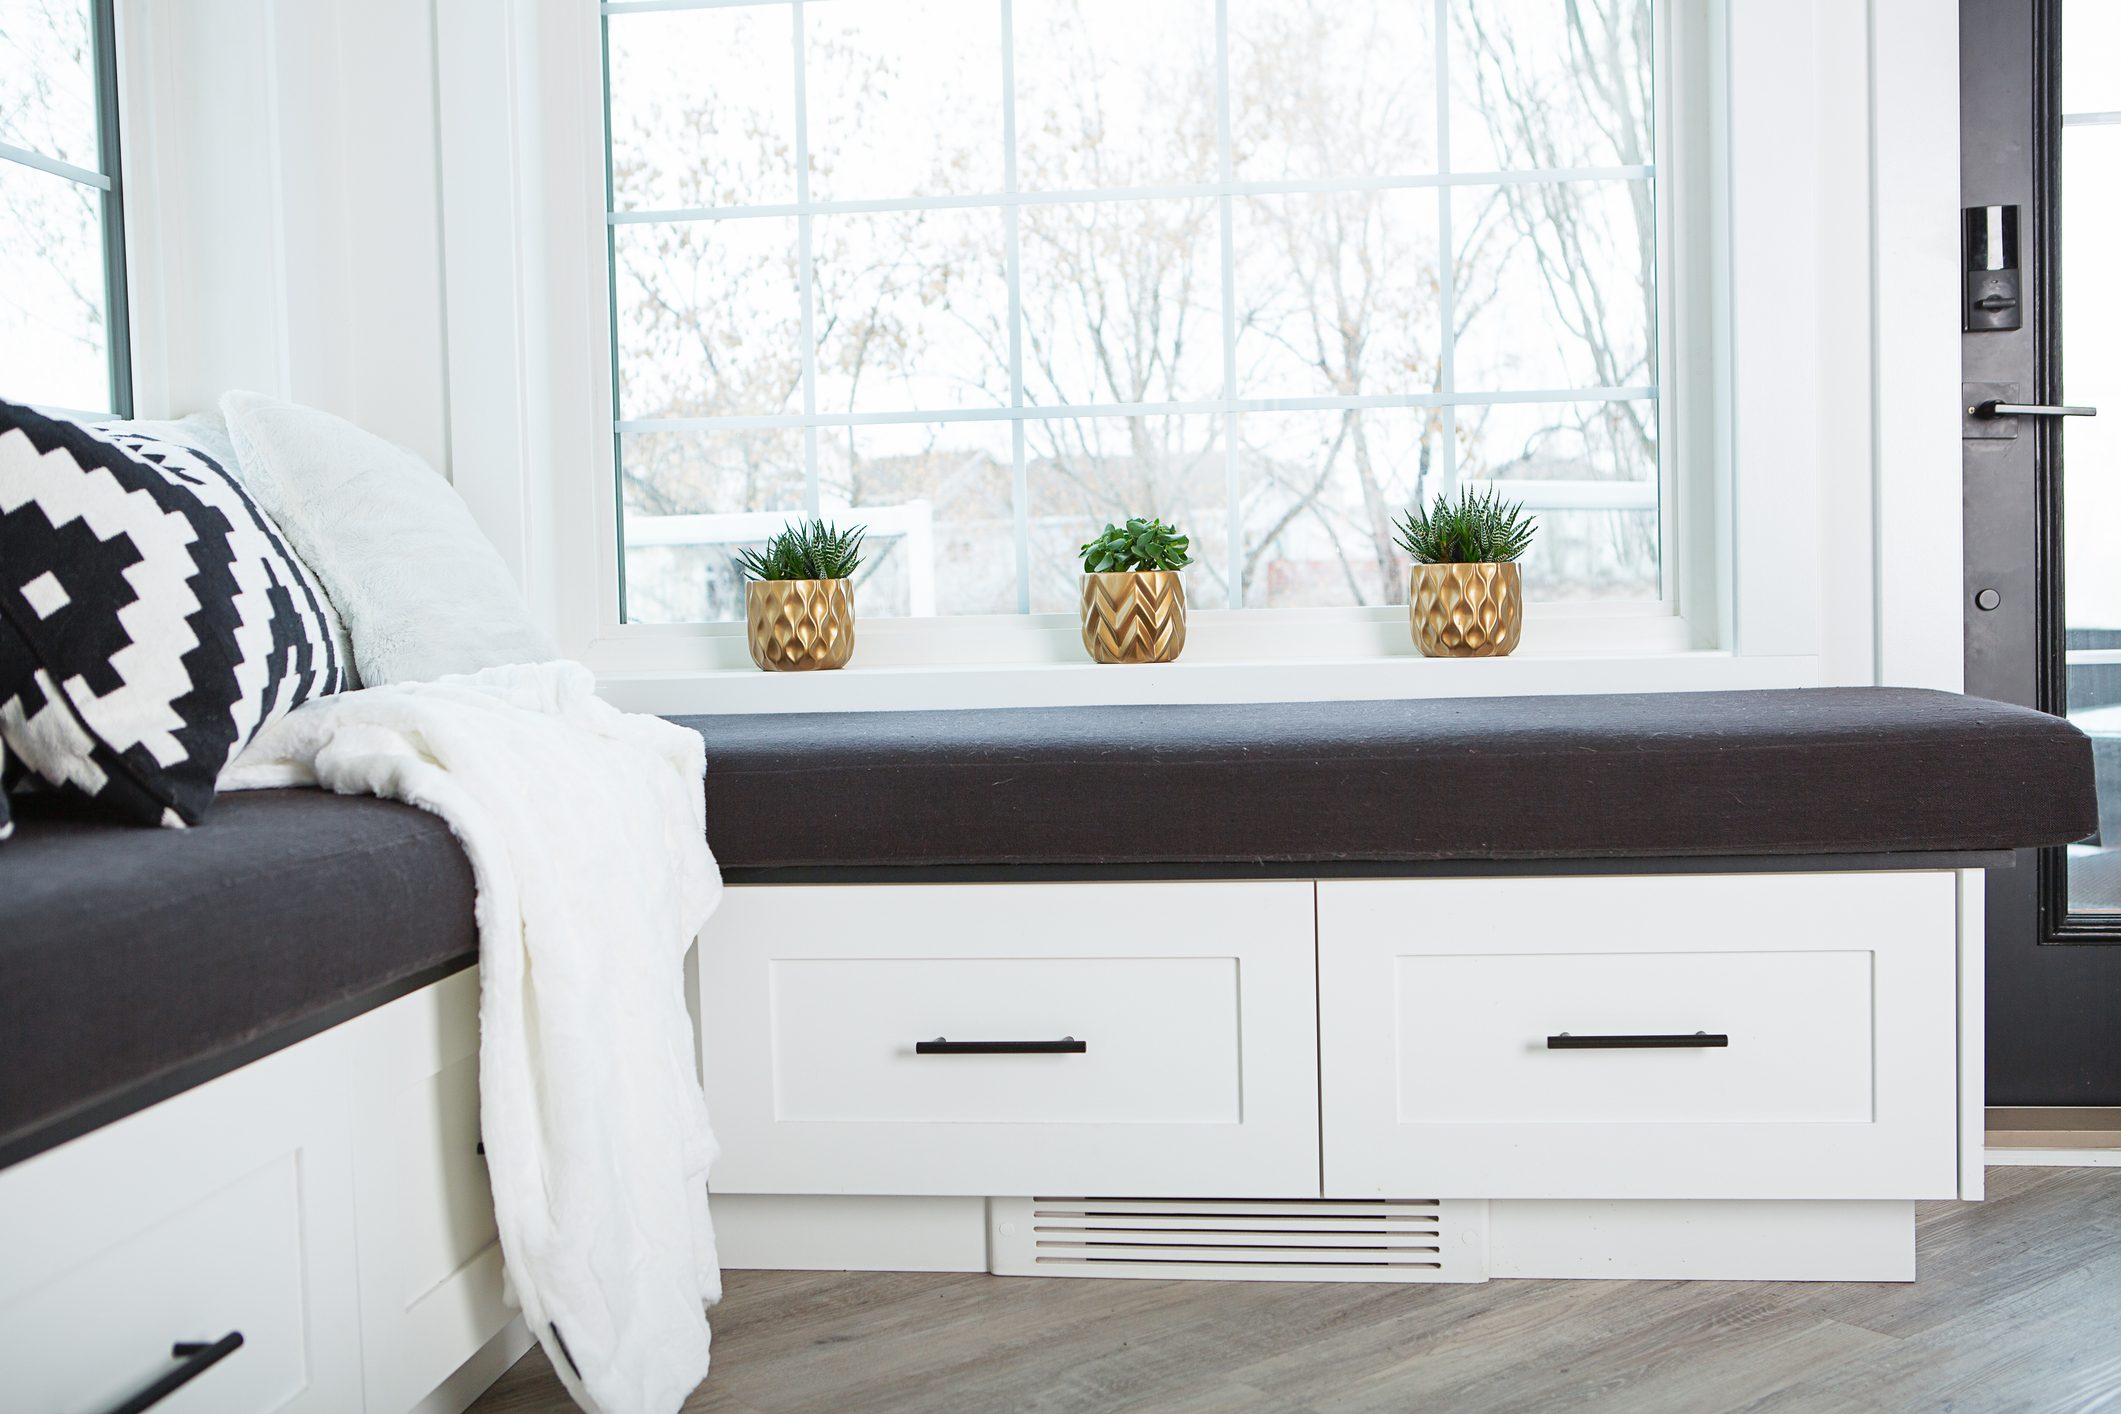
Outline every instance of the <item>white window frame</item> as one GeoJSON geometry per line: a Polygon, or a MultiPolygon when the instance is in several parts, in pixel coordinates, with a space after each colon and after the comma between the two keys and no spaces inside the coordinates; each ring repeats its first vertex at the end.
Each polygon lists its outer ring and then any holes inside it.
{"type": "MultiPolygon", "coordinates": [[[[618,434],[974,422],[1008,425],[1035,419],[1203,413],[1223,418],[1231,545],[1243,545],[1234,420],[1243,412],[1435,407],[1445,408],[1443,485],[1457,485],[1451,409],[1501,403],[1573,403],[1656,399],[1660,418],[1659,478],[1655,485],[1662,544],[1668,536],[1676,456],[1662,450],[1677,432],[1672,403],[1657,385],[1468,393],[1452,389],[1452,356],[1446,339],[1442,393],[1211,399],[1149,404],[1026,405],[1020,359],[1011,353],[1011,405],[991,409],[784,414],[696,418],[616,418],[618,434]]],[[[606,225],[795,217],[807,252],[810,223],[818,215],[974,208],[1011,211],[1030,206],[1176,198],[1219,200],[1225,227],[1237,197],[1315,191],[1405,189],[1437,192],[1440,242],[1450,244],[1449,191],[1461,187],[1588,180],[1656,180],[1663,160],[1650,165],[1489,172],[1448,170],[1449,0],[1435,0],[1440,173],[1408,176],[1241,182],[1229,175],[1229,113],[1226,93],[1218,124],[1223,177],[1219,182],[1139,188],[1020,193],[1010,151],[1001,194],[814,201],[808,193],[806,123],[796,122],[797,200],[783,204],[609,212],[606,225]]],[[[1410,655],[1403,606],[1295,610],[1244,607],[1238,575],[1231,575],[1227,603],[1195,599],[1188,653],[1213,658],[1410,655]]],[[[978,654],[978,661],[1057,662],[1082,656],[1073,614],[1029,614],[1026,526],[1017,526],[1018,614],[862,620],[864,662],[947,665],[978,654]],[[977,619],[977,644],[961,629],[977,619]],[[1011,653],[1000,640],[1019,638],[1011,653]]],[[[1655,600],[1533,606],[1534,623],[1568,624],[1577,640],[1676,648],[1686,640],[1676,615],[1674,556],[1660,553],[1661,589],[1655,600]]],[[[654,626],[623,623],[620,615],[621,528],[614,522],[603,633],[638,638],[646,627],[716,640],[717,666],[744,667],[741,623],[654,626]]],[[[1677,307],[1665,264],[1675,258],[1673,214],[1658,182],[1656,348],[1669,349],[1677,307]]],[[[607,21],[623,23],[626,15],[670,10],[786,5],[800,27],[805,0],[604,0],[597,8],[607,21]]],[[[1668,0],[1653,0],[1657,99],[1668,91],[1668,0]]],[[[1536,510],[1562,508],[1560,489],[1525,483],[1490,483],[1536,510]]],[[[820,514],[817,440],[807,436],[805,515],[820,514]]],[[[1232,373],[1231,291],[1225,287],[1222,337],[1226,383],[1232,373]]],[[[804,349],[804,401],[815,384],[815,347],[804,349]]],[[[1003,130],[1013,127],[1013,96],[1005,57],[1003,130]]],[[[1014,475],[1020,490],[1026,472],[1023,438],[1016,437],[1014,475]]],[[[1017,308],[1017,261],[1006,263],[1010,310],[1017,308]]],[[[1662,160],[1669,126],[1660,106],[1656,136],[1662,160]]],[[[1010,32],[1011,0],[999,0],[1004,37],[1010,32]]],[[[802,51],[797,47],[795,83],[803,89],[802,51]]],[[[1443,320],[1449,321],[1450,280],[1446,269],[1443,320]]]]}
{"type": "Polygon", "coordinates": [[[1952,183],[1956,44],[1947,0],[1669,0],[1659,60],[1660,269],[1665,602],[1648,612],[1597,605],[1535,605],[1515,658],[1461,663],[1415,658],[1400,609],[1196,611],[1184,659],[1164,669],[1114,670],[1087,663],[1069,615],[863,622],[857,663],[837,674],[767,675],[749,665],[739,624],[631,625],[618,622],[600,22],[596,4],[521,7],[503,0],[459,0],[436,11],[453,478],[571,654],[587,662],[622,704],[652,710],[787,710],[1028,702],[1228,700],[1957,681],[1959,517],[1952,374],[1956,257],[1952,183]]]}

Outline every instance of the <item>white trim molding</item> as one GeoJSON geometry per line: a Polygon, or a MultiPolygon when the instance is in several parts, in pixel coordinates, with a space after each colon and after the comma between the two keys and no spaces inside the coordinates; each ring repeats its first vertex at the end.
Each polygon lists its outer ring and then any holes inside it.
{"type": "Polygon", "coordinates": [[[1869,0],[1872,335],[1877,592],[1876,681],[1959,691],[1963,687],[1964,617],[1959,295],[1959,95],[1958,12],[1951,0],[1869,0]]]}

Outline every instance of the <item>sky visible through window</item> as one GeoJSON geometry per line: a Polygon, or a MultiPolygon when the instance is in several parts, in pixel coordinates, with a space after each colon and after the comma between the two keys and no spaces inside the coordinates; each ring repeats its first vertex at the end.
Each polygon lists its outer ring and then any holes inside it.
{"type": "Polygon", "coordinates": [[[1489,482],[1534,506],[1544,529],[1526,567],[1538,599],[1656,599],[1659,587],[1652,10],[1645,0],[807,0],[607,14],[616,379],[628,618],[648,622],[738,618],[743,601],[729,552],[808,509],[877,528],[856,596],[864,616],[1073,611],[1080,544],[1108,520],[1155,513],[1191,532],[1194,603],[1267,608],[1401,603],[1407,574],[1390,523],[1412,500],[1489,482]]]}

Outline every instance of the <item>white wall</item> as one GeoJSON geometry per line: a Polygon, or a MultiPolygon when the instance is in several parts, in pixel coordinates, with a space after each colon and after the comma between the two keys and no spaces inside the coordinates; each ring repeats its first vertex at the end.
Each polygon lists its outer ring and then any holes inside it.
{"type": "Polygon", "coordinates": [[[225,388],[247,387],[326,408],[448,467],[447,339],[443,296],[432,0],[119,0],[123,119],[138,410],[142,416],[172,416],[207,408],[225,388]]]}

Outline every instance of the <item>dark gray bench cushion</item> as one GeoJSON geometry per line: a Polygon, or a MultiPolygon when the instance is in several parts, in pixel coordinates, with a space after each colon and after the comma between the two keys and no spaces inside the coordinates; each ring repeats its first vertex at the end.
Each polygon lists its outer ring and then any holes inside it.
{"type": "Polygon", "coordinates": [[[187,831],[116,826],[46,800],[16,798],[17,837],[0,847],[0,1163],[11,1162],[366,1010],[476,960],[474,890],[468,861],[440,819],[405,805],[304,789],[222,795],[203,824],[187,831]]]}
{"type": "Polygon", "coordinates": [[[1894,689],[1807,690],[1270,704],[685,717],[706,741],[708,838],[727,873],[873,866],[1202,864],[1674,858],[1993,851],[2074,841],[2097,827],[2089,741],[2064,721],[2029,710],[1941,692],[1894,689]]]}

